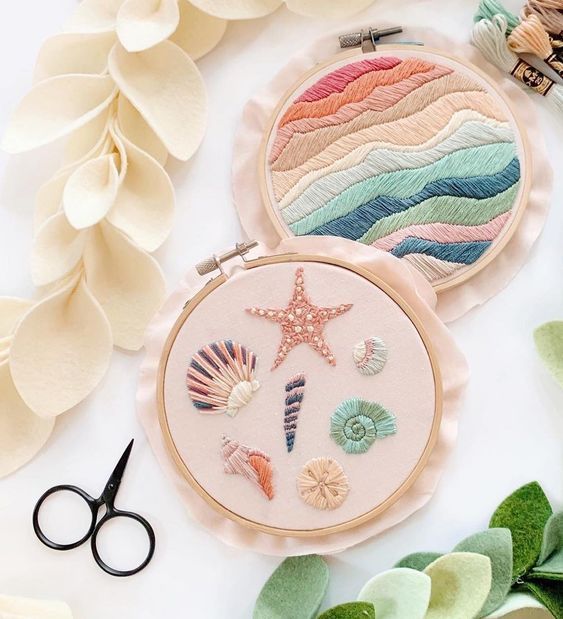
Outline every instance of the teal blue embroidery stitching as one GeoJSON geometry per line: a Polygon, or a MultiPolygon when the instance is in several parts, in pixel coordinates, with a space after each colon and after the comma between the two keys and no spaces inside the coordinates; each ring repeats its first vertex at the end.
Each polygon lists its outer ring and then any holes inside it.
{"type": "Polygon", "coordinates": [[[361,454],[367,452],[377,438],[383,438],[395,434],[397,430],[395,415],[378,403],[356,398],[352,398],[342,402],[334,412],[331,418],[330,435],[335,442],[342,447],[345,452],[351,454],[361,454]]]}

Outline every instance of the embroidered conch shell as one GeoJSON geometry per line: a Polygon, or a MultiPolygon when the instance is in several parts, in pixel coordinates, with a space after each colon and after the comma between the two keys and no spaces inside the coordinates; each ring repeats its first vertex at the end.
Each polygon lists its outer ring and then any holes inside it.
{"type": "Polygon", "coordinates": [[[371,337],[355,344],[353,351],[353,356],[356,367],[361,374],[368,376],[372,376],[382,371],[387,361],[388,353],[385,343],[380,337],[371,337]]]}
{"type": "Polygon", "coordinates": [[[187,372],[187,385],[190,396],[195,406],[200,412],[210,414],[226,413],[230,416],[235,416],[241,408],[250,402],[255,391],[259,388],[260,384],[255,378],[256,355],[239,343],[228,340],[221,340],[208,345],[197,352],[193,357],[187,372]]]}
{"type": "Polygon", "coordinates": [[[224,461],[224,471],[228,474],[237,474],[241,475],[256,485],[264,494],[269,500],[273,500],[274,492],[272,481],[273,473],[270,457],[260,451],[241,444],[237,441],[224,436],[222,438],[222,454],[224,461]]]}

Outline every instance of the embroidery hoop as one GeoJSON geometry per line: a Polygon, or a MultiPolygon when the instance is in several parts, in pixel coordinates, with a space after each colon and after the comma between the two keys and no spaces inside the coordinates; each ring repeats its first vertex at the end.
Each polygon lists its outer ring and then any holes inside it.
{"type": "Polygon", "coordinates": [[[332,54],[336,47],[337,35],[328,35],[291,60],[266,88],[247,104],[235,143],[235,156],[233,166],[233,186],[236,206],[244,229],[251,236],[258,236],[273,245],[285,238],[292,238],[276,204],[272,201],[267,176],[267,147],[281,111],[302,84],[313,76],[319,78],[339,62],[396,53],[424,54],[465,68],[468,75],[487,86],[487,91],[494,95],[509,113],[511,123],[515,131],[522,168],[521,185],[516,203],[511,208],[511,219],[495,240],[492,247],[474,263],[435,287],[439,295],[438,312],[444,320],[453,320],[497,293],[516,273],[524,262],[526,254],[541,231],[547,213],[552,177],[535,110],[524,93],[493,67],[484,61],[475,48],[450,40],[436,32],[418,29],[409,29],[408,35],[418,35],[429,44],[420,48],[409,45],[386,43],[378,47],[376,52],[363,53],[358,49],[332,54]],[[526,132],[521,118],[526,117],[526,132]],[[528,133],[534,137],[532,142],[528,137],[528,133]],[[452,50],[445,53],[441,48],[452,50]]]}
{"type": "Polygon", "coordinates": [[[198,482],[181,456],[175,442],[168,422],[164,392],[167,366],[170,354],[179,333],[198,305],[229,279],[224,272],[209,282],[187,302],[182,312],[176,321],[166,340],[160,359],[157,378],[157,391],[158,419],[167,449],[179,471],[195,492],[211,507],[230,520],[244,526],[263,533],[286,537],[314,537],[325,536],[342,532],[355,528],[371,520],[386,511],[404,495],[416,481],[425,467],[436,444],[442,418],[443,400],[443,387],[441,370],[433,344],[422,322],[412,308],[394,289],[381,279],[364,268],[341,259],[311,254],[293,253],[256,258],[244,263],[245,270],[283,263],[308,263],[313,262],[327,264],[348,270],[364,278],[381,290],[397,304],[415,328],[426,350],[434,379],[435,407],[432,425],[426,445],[416,465],[406,479],[392,495],[368,512],[360,516],[337,525],[316,529],[288,529],[262,524],[241,516],[226,507],[218,501],[198,482]]]}

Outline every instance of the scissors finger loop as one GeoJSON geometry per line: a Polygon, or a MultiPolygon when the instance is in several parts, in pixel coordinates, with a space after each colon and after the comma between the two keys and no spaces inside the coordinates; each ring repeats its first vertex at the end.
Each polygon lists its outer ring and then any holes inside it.
{"type": "Polygon", "coordinates": [[[33,524],[34,532],[41,542],[50,548],[57,550],[64,551],[73,549],[83,544],[92,534],[95,529],[98,509],[99,506],[96,500],[80,488],[72,485],[59,485],[51,488],[42,495],[35,506],[33,513],[33,524]],[[47,498],[59,492],[70,492],[78,495],[87,503],[92,515],[92,519],[89,527],[86,533],[78,540],[74,542],[66,544],[57,543],[53,541],[46,536],[41,528],[39,521],[39,514],[42,506],[47,498]]]}

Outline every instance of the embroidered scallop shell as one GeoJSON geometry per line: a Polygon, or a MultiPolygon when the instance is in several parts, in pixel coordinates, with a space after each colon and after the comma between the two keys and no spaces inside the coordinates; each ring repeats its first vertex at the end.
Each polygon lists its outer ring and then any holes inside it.
{"type": "Polygon", "coordinates": [[[187,372],[187,385],[189,394],[195,407],[202,413],[213,414],[226,413],[231,416],[235,416],[239,410],[250,402],[254,393],[260,387],[259,382],[255,379],[256,357],[254,353],[239,343],[228,340],[221,340],[203,347],[193,357],[187,372]]]}
{"type": "Polygon", "coordinates": [[[274,491],[272,482],[273,474],[273,470],[270,457],[259,450],[251,448],[241,444],[237,441],[224,436],[222,438],[222,454],[224,462],[224,471],[228,474],[236,474],[241,475],[257,486],[270,501],[274,496],[274,491]]]}
{"type": "Polygon", "coordinates": [[[382,371],[387,361],[388,355],[388,351],[384,341],[380,338],[374,336],[357,343],[353,349],[353,356],[355,364],[358,370],[363,375],[372,376],[382,371]]]}

